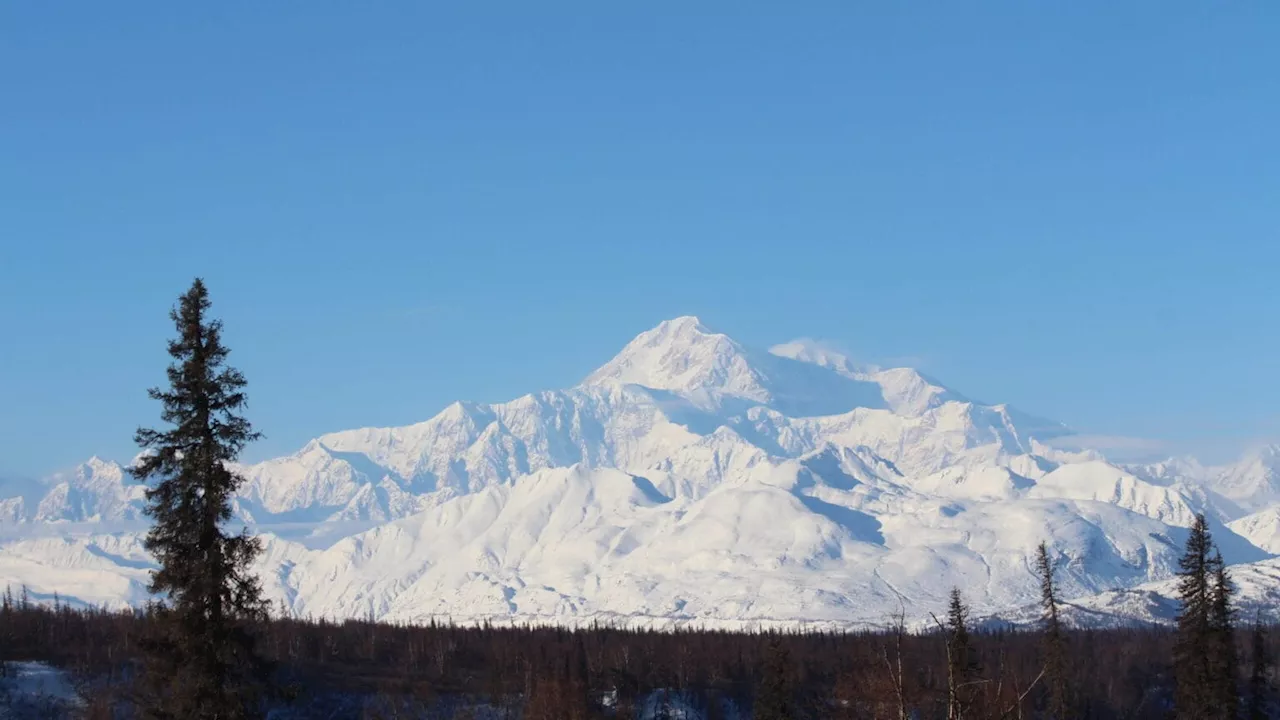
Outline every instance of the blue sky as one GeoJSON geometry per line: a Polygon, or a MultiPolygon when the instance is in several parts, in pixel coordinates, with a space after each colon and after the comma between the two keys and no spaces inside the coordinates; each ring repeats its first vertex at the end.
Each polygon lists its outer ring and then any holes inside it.
{"type": "Polygon", "coordinates": [[[236,363],[251,380],[251,417],[269,437],[250,450],[250,460],[289,452],[322,431],[420,421],[458,397],[490,402],[576,382],[637,333],[665,318],[690,313],[746,343],[762,346],[800,336],[821,337],[868,361],[913,363],[960,391],[1062,420],[1087,433],[1160,439],[1175,447],[1220,454],[1280,432],[1277,368],[1280,258],[1280,7],[1273,3],[809,3],[797,4],[556,3],[20,3],[0,9],[0,470],[34,476],[96,454],[127,460],[133,428],[158,416],[144,389],[162,380],[168,306],[197,273],[208,281],[236,363]]]}

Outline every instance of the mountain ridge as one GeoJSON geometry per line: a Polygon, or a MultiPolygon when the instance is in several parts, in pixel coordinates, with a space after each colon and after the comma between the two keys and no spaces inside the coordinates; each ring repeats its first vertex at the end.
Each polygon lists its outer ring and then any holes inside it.
{"type": "MultiPolygon", "coordinates": [[[[1100,452],[1059,450],[1048,443],[1071,430],[1001,404],[981,404],[909,368],[867,368],[815,343],[798,341],[755,351],[685,315],[643,332],[576,387],[528,394],[504,403],[454,402],[429,419],[407,426],[362,428],[323,434],[289,455],[235,468],[247,479],[234,504],[237,520],[272,537],[261,567],[272,598],[295,612],[408,620],[440,616],[554,618],[573,624],[594,617],[665,617],[731,626],[788,618],[847,625],[870,622],[901,600],[915,613],[926,613],[953,585],[964,589],[979,610],[999,614],[1035,596],[1028,554],[1042,538],[1056,541],[1064,557],[1064,588],[1079,597],[1166,580],[1177,560],[1177,539],[1199,511],[1212,515],[1231,563],[1267,562],[1280,524],[1268,523],[1275,478],[1265,454],[1216,471],[1185,462],[1132,466],[1109,463],[1100,452]],[[1246,507],[1256,508],[1257,521],[1244,522],[1246,507]]],[[[0,540],[0,582],[38,581],[42,588],[85,587],[84,573],[110,573],[111,557],[123,562],[108,586],[126,603],[135,599],[139,559],[99,548],[95,537],[136,538],[141,526],[142,489],[117,464],[98,460],[39,482],[40,493],[0,498],[0,520],[16,538],[0,540]],[[32,546],[40,536],[83,543],[67,562],[65,545],[32,546]]]]}

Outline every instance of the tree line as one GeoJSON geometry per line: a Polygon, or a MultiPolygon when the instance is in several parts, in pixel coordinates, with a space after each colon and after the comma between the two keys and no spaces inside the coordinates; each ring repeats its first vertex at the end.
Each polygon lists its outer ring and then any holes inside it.
{"type": "Polygon", "coordinates": [[[242,480],[227,465],[258,435],[244,416],[246,380],[228,364],[220,321],[209,319],[209,292],[198,278],[170,313],[178,335],[169,344],[168,386],[148,391],[162,406],[163,429],[138,429],[136,439],[144,452],[132,472],[147,484],[147,512],[154,521],[145,543],[160,567],[151,575],[152,604],[126,613],[37,603],[8,591],[0,602],[0,660],[40,659],[73,669],[89,702],[79,712],[93,718],[231,720],[272,717],[482,717],[564,720],[611,717],[679,717],[688,710],[702,717],[789,720],[828,718],[984,720],[1096,718],[1230,720],[1278,717],[1273,664],[1277,635],[1256,621],[1244,631],[1232,605],[1234,588],[1203,516],[1197,518],[1178,568],[1180,607],[1176,629],[1147,628],[1081,630],[1064,627],[1049,546],[1037,547],[1034,566],[1040,579],[1042,620],[1035,632],[973,628],[966,602],[957,589],[930,632],[908,633],[902,612],[878,632],[737,633],[709,631],[650,632],[599,626],[587,630],[399,625],[355,620],[340,622],[272,616],[250,567],[261,546],[251,534],[227,532],[232,498],[242,480]]]}
{"type": "MultiPolygon", "coordinates": [[[[951,628],[949,612],[942,629],[927,633],[900,632],[895,620],[884,631],[747,633],[700,630],[645,631],[599,626],[585,629],[397,624],[350,620],[340,622],[271,616],[248,627],[264,672],[256,678],[258,702],[245,715],[308,718],[473,718],[481,705],[493,711],[486,717],[538,719],[633,717],[640,708],[693,708],[705,718],[829,718],[836,720],[1039,718],[1157,719],[1197,717],[1178,710],[1179,680],[1174,658],[1178,632],[1156,627],[1087,630],[1063,628],[1058,637],[1063,696],[1055,696],[1046,668],[1048,632],[951,628]]],[[[0,660],[35,660],[66,668],[79,680],[93,718],[124,718],[149,697],[147,640],[168,620],[146,608],[117,612],[25,601],[18,590],[0,597],[0,660]]],[[[1240,703],[1235,718],[1277,718],[1272,659],[1280,649],[1280,632],[1253,624],[1234,633],[1240,655],[1234,683],[1240,703]]],[[[196,717],[227,717],[222,707],[196,717]]]]}

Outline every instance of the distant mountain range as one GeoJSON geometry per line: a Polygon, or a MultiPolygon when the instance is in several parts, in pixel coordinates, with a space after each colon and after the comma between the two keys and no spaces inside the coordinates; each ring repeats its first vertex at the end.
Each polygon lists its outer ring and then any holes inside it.
{"type": "MultiPolygon", "coordinates": [[[[1005,406],[978,403],[909,368],[867,368],[809,342],[793,342],[760,352],[684,316],[643,333],[575,388],[531,394],[502,404],[455,403],[421,424],[357,429],[320,436],[292,455],[237,468],[248,479],[235,503],[237,518],[264,536],[267,549],[258,565],[273,601],[298,614],[414,621],[586,623],[598,620],[638,625],[855,627],[880,624],[902,604],[916,620],[942,607],[952,586],[964,591],[978,614],[993,622],[1032,620],[1037,589],[1029,557],[1041,539],[1052,544],[1073,623],[1097,625],[1170,619],[1170,577],[1194,515],[1204,512],[1241,588],[1242,602],[1280,614],[1280,447],[1266,447],[1227,467],[1207,468],[1188,458],[1135,466],[1110,462],[1101,451],[1059,449],[1072,430],[1005,406]]],[[[74,469],[39,481],[0,483],[0,584],[27,584],[38,598],[56,593],[76,603],[141,604],[151,560],[142,548],[144,490],[118,464],[94,458],[74,469]]]]}

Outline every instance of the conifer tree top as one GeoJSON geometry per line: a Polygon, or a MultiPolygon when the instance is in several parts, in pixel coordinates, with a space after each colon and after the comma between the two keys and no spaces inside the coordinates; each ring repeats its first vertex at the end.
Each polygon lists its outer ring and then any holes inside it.
{"type": "Polygon", "coordinates": [[[148,396],[162,403],[162,420],[172,428],[165,430],[139,428],[134,439],[146,452],[132,472],[142,480],[157,473],[164,475],[176,471],[182,456],[198,447],[222,462],[234,460],[246,444],[261,437],[239,413],[247,402],[244,375],[225,364],[230,351],[222,343],[222,321],[206,317],[211,304],[207,288],[199,277],[169,313],[179,335],[168,342],[168,353],[173,360],[166,370],[170,388],[150,388],[148,396]]]}

